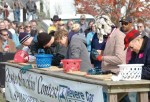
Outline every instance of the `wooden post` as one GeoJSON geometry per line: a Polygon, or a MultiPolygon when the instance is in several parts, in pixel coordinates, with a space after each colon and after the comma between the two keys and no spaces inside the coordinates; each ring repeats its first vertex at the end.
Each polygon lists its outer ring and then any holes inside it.
{"type": "Polygon", "coordinates": [[[140,102],[148,102],[148,92],[140,92],[139,95],[140,93],[139,97],[140,95],[140,102]]]}
{"type": "Polygon", "coordinates": [[[110,93],[108,95],[108,102],[118,102],[117,95],[117,93],[114,94],[110,93]]]}

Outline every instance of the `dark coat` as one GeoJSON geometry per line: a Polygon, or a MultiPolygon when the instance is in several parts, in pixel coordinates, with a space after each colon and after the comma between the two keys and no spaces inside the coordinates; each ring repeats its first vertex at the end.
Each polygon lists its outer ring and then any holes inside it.
{"type": "MultiPolygon", "coordinates": [[[[104,38],[104,41],[101,43],[99,43],[99,40],[97,36],[97,32],[96,34],[94,34],[91,44],[91,51],[93,49],[100,50],[104,50],[106,42],[106,39],[108,38],[104,38]]],[[[101,61],[96,60],[92,59],[91,55],[90,54],[91,63],[94,64],[94,67],[101,67],[101,61]]]]}
{"type": "Polygon", "coordinates": [[[54,43],[50,46],[52,47],[46,48],[44,49],[46,54],[52,54],[53,55],[52,64],[52,65],[57,66],[59,66],[61,61],[61,60],[65,58],[67,52],[67,48],[58,44],[59,43],[54,43]]]}
{"type": "Polygon", "coordinates": [[[150,39],[148,37],[144,36],[143,38],[144,40],[141,48],[138,54],[137,54],[133,52],[132,55],[131,60],[128,62],[131,64],[144,64],[143,68],[142,69],[142,79],[149,79],[150,81],[150,39]]]}

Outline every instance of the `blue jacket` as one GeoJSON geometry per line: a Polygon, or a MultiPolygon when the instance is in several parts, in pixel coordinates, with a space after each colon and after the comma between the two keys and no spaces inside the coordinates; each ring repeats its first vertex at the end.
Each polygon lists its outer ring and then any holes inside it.
{"type": "Polygon", "coordinates": [[[150,39],[148,37],[144,36],[144,38],[143,36],[144,40],[141,48],[138,54],[137,55],[134,51],[132,54],[131,60],[128,62],[131,64],[144,64],[143,68],[142,69],[142,79],[149,79],[150,81],[150,39]]]}
{"type": "Polygon", "coordinates": [[[96,32],[92,32],[92,31],[88,33],[86,39],[88,52],[92,51],[91,50],[91,42],[95,33],[96,32]]]}

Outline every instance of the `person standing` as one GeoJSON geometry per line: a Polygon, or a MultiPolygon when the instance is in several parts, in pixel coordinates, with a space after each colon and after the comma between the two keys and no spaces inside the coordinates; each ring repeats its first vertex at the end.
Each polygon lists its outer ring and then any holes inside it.
{"type": "Polygon", "coordinates": [[[0,5],[0,20],[3,20],[4,18],[4,13],[3,12],[4,8],[0,5]]]}
{"type": "MultiPolygon", "coordinates": [[[[16,52],[16,48],[14,43],[13,40],[8,37],[9,35],[8,34],[8,30],[7,29],[3,29],[1,30],[0,31],[0,53],[15,53],[16,52]]],[[[5,91],[5,68],[2,67],[2,64],[0,67],[0,90],[3,95],[4,95],[5,91]]],[[[8,58],[11,59],[11,57],[12,56],[6,55],[10,57],[8,58]]],[[[5,60],[7,59],[5,58],[4,58],[5,60]]],[[[2,59],[1,60],[2,62],[2,59]]]]}
{"type": "Polygon", "coordinates": [[[36,13],[37,7],[34,1],[30,0],[28,0],[28,2],[26,4],[27,16],[28,14],[27,19],[29,21],[31,16],[32,16],[32,20],[35,20],[36,18],[36,13]]]}
{"type": "MultiPolygon", "coordinates": [[[[8,24],[9,20],[8,23],[6,19],[5,21],[1,21],[0,24],[0,30],[5,29],[9,30],[8,29],[6,26],[8,26],[5,24],[8,24]]],[[[12,39],[12,35],[10,31],[8,31],[8,35],[9,33],[8,37],[11,39],[12,39]]]]}
{"type": "Polygon", "coordinates": [[[35,37],[38,33],[38,27],[37,29],[38,22],[37,24],[36,20],[32,20],[30,21],[31,29],[31,33],[30,31],[31,36],[35,37]]]}
{"type": "Polygon", "coordinates": [[[0,52],[16,52],[16,48],[14,43],[13,40],[8,37],[9,33],[8,35],[8,30],[6,29],[2,29],[0,33],[0,52]]]}
{"type": "Polygon", "coordinates": [[[50,32],[54,32],[58,29],[58,25],[61,20],[61,17],[60,19],[58,15],[54,15],[53,18],[51,18],[52,23],[53,21],[53,25],[49,26],[48,29],[48,34],[52,33],[50,32]]]}
{"type": "Polygon", "coordinates": [[[4,9],[3,8],[4,19],[8,19],[7,18],[9,15],[8,6],[6,0],[1,0],[1,5],[4,9]]]}
{"type": "Polygon", "coordinates": [[[13,3],[13,7],[14,19],[15,21],[20,22],[20,9],[22,8],[22,4],[21,4],[20,0],[15,0],[13,3]]]}
{"type": "MultiPolygon", "coordinates": [[[[133,26],[133,21],[131,17],[129,16],[124,16],[124,18],[123,16],[119,22],[121,23],[121,27],[120,30],[125,34],[126,34],[131,31],[135,29],[133,26]]],[[[126,59],[126,63],[128,63],[131,58],[131,53],[133,53],[129,50],[131,49],[127,49],[126,59]]]]}
{"type": "MultiPolygon", "coordinates": [[[[68,43],[68,32],[65,30],[59,30],[61,31],[56,31],[54,37],[55,35],[55,38],[56,42],[57,42],[66,47],[68,47],[67,52],[66,58],[69,59],[79,59],[83,60],[81,62],[80,71],[85,71],[86,73],[89,69],[93,68],[92,67],[89,56],[88,55],[88,51],[86,47],[86,40],[85,36],[81,33],[77,32],[79,33],[73,35],[71,38],[70,43],[68,43]]],[[[80,29],[80,25],[78,24],[79,29],[78,30],[80,29]]]]}
{"type": "Polygon", "coordinates": [[[72,19],[71,19],[67,21],[67,25],[66,25],[68,32],[70,32],[72,28],[72,26],[74,23],[72,19]]]}
{"type": "Polygon", "coordinates": [[[86,17],[83,13],[80,17],[80,23],[79,21],[80,27],[80,32],[83,33],[84,33],[87,28],[88,28],[88,23],[86,21],[86,17]]]}
{"type": "MultiPolygon", "coordinates": [[[[141,78],[143,79],[150,80],[150,39],[146,36],[141,36],[140,32],[137,31],[137,30],[133,30],[128,33],[126,35],[124,39],[124,41],[125,49],[129,48],[132,52],[132,54],[131,58],[129,62],[129,64],[144,64],[144,66],[142,68],[142,72],[141,76],[142,76],[141,78]]],[[[136,101],[137,99],[137,93],[129,93],[127,98],[129,97],[130,101],[130,102],[138,102],[136,101]]],[[[150,91],[148,94],[149,102],[150,102],[150,91]]],[[[128,102],[129,102],[129,101],[125,101],[128,102]]]]}
{"type": "MultiPolygon", "coordinates": [[[[101,36],[101,34],[103,34],[102,38],[104,35],[108,35],[108,36],[104,50],[105,51],[97,50],[97,53],[91,53],[93,57],[93,59],[103,62],[101,64],[101,69],[105,71],[109,71],[113,72],[117,74],[119,73],[119,69],[118,65],[120,64],[124,64],[126,61],[126,50],[124,50],[124,40],[125,34],[120,31],[119,28],[116,28],[115,25],[114,25],[109,17],[105,15],[103,15],[101,16],[99,21],[98,20],[95,22],[99,22],[99,25],[97,23],[97,27],[98,25],[97,33],[100,34],[99,36],[101,36]],[[102,25],[104,26],[99,26],[102,25]]],[[[100,41],[102,42],[100,37],[97,37],[99,38],[99,43],[100,41]]]]}
{"type": "Polygon", "coordinates": [[[87,43],[87,47],[89,55],[90,55],[91,49],[91,45],[93,37],[96,31],[95,26],[94,24],[92,27],[92,30],[87,34],[86,39],[87,43]]]}
{"type": "Polygon", "coordinates": [[[139,19],[138,18],[137,24],[137,28],[140,33],[142,36],[146,36],[150,38],[150,35],[147,29],[146,30],[146,25],[144,21],[145,20],[139,19]]]}

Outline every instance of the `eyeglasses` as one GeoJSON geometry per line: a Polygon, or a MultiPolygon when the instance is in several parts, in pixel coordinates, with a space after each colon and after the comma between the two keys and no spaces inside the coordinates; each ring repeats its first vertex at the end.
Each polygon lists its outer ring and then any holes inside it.
{"type": "Polygon", "coordinates": [[[25,29],[22,27],[18,28],[21,29],[25,29]]]}
{"type": "Polygon", "coordinates": [[[127,22],[122,22],[121,24],[126,26],[130,23],[127,22]]]}
{"type": "Polygon", "coordinates": [[[0,34],[3,36],[8,36],[8,34],[0,34]]]}
{"type": "Polygon", "coordinates": [[[26,28],[31,28],[31,26],[26,26],[26,28]]]}
{"type": "Polygon", "coordinates": [[[142,28],[144,26],[137,26],[138,28],[142,28]]]}
{"type": "Polygon", "coordinates": [[[134,47],[128,46],[128,48],[132,50],[133,48],[134,47]]]}
{"type": "Polygon", "coordinates": [[[59,24],[59,26],[64,26],[64,24],[59,24]]]}

